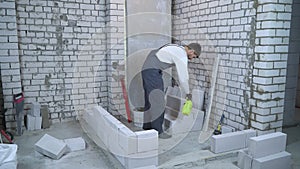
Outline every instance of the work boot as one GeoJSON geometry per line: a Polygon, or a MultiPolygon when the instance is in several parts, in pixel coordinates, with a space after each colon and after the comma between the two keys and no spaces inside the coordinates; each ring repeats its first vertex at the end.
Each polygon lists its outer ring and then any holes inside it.
{"type": "Polygon", "coordinates": [[[162,139],[168,139],[172,137],[172,136],[164,132],[160,134],[159,133],[159,138],[162,139]]]}

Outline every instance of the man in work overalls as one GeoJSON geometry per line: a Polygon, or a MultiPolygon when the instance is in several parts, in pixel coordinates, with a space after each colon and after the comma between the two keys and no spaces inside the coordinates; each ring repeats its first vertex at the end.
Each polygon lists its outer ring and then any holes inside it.
{"type": "Polygon", "coordinates": [[[157,130],[159,134],[159,138],[165,139],[172,137],[164,132],[162,126],[164,119],[164,109],[165,104],[163,88],[164,88],[162,76],[162,71],[175,65],[177,72],[180,85],[183,89],[187,97],[191,98],[188,81],[189,81],[188,66],[188,60],[192,60],[194,58],[198,58],[201,52],[201,46],[197,43],[192,43],[186,46],[182,46],[175,44],[169,44],[162,47],[156,50],[152,50],[147,57],[143,66],[142,71],[143,86],[145,94],[144,120],[143,129],[146,130],[153,129],[157,130]]]}

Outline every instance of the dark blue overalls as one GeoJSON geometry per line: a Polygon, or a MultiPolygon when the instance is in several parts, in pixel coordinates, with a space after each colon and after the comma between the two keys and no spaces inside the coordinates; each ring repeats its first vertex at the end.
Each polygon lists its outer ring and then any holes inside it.
{"type": "Polygon", "coordinates": [[[145,105],[144,110],[145,108],[143,129],[147,130],[149,129],[153,129],[158,130],[159,134],[163,132],[162,126],[164,119],[165,100],[164,99],[164,85],[162,77],[162,70],[164,70],[173,66],[175,64],[170,64],[162,62],[157,58],[156,54],[159,49],[155,50],[152,50],[147,57],[142,69],[142,75],[145,101],[145,105]]]}

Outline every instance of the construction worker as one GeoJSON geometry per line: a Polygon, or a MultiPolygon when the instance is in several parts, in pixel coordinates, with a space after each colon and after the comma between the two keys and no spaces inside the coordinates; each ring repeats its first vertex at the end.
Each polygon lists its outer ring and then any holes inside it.
{"type": "Polygon", "coordinates": [[[144,63],[142,70],[142,75],[145,101],[144,114],[144,118],[143,129],[146,130],[153,129],[157,130],[159,134],[159,138],[166,139],[172,136],[164,132],[162,126],[164,119],[164,111],[165,107],[164,92],[163,93],[164,88],[162,76],[162,71],[175,65],[177,72],[180,86],[182,87],[187,97],[191,100],[191,96],[188,83],[189,79],[188,68],[188,60],[192,60],[194,58],[198,58],[201,52],[201,45],[197,43],[192,43],[188,45],[182,46],[175,44],[169,44],[165,45],[159,49],[153,50],[149,53],[144,63]]]}

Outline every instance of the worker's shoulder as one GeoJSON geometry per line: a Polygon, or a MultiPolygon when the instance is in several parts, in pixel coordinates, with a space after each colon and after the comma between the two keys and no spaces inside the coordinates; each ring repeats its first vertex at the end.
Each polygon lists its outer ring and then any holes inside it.
{"type": "Polygon", "coordinates": [[[162,48],[185,48],[183,46],[178,44],[174,44],[170,43],[171,44],[166,44],[161,47],[162,48]]]}
{"type": "Polygon", "coordinates": [[[166,45],[160,49],[163,50],[168,51],[181,52],[185,51],[184,47],[180,45],[174,44],[170,44],[166,45]]]}

